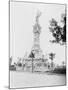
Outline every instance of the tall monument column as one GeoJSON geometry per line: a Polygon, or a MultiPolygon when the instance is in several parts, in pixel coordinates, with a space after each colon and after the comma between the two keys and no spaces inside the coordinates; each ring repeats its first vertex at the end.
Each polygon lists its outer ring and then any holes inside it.
{"type": "Polygon", "coordinates": [[[41,12],[37,12],[35,23],[35,25],[33,27],[34,39],[33,47],[32,48],[33,53],[34,51],[35,57],[36,58],[41,58],[41,54],[42,52],[40,48],[40,39],[41,27],[39,23],[39,17],[41,16],[41,12]]]}

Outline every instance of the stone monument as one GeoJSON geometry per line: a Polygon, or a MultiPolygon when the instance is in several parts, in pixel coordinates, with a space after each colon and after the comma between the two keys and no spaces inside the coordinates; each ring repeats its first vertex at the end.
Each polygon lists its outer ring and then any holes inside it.
{"type": "Polygon", "coordinates": [[[41,16],[41,12],[38,11],[36,16],[35,25],[34,23],[33,28],[34,40],[32,50],[33,54],[34,52],[35,58],[37,58],[38,59],[42,57],[42,51],[40,47],[40,39],[41,27],[39,23],[39,17],[41,16]]]}

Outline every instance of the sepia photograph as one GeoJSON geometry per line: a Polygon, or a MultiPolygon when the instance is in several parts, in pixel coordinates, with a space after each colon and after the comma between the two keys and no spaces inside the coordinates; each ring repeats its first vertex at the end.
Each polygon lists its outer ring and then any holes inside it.
{"type": "Polygon", "coordinates": [[[66,4],[47,3],[36,2],[18,1],[10,1],[9,4],[9,32],[10,36],[9,45],[10,48],[9,53],[10,51],[9,58],[9,88],[12,89],[26,88],[37,87],[41,87],[58,86],[65,86],[66,84],[66,63],[67,65],[66,56],[67,58],[66,53],[66,4]]]}

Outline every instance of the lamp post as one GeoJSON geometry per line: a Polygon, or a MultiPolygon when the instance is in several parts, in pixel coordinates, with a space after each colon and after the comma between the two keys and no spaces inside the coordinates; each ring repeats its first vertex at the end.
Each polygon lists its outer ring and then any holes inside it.
{"type": "Polygon", "coordinates": [[[34,70],[34,64],[33,66],[34,57],[35,57],[33,52],[31,50],[31,53],[29,57],[32,58],[32,73],[34,70]]]}

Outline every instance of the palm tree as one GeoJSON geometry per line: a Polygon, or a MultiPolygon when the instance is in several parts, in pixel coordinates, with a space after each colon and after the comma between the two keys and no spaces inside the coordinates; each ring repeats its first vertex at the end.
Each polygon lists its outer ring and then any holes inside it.
{"type": "Polygon", "coordinates": [[[51,67],[53,71],[53,60],[55,56],[55,53],[50,52],[52,53],[49,54],[49,58],[51,59],[51,67]]]}

